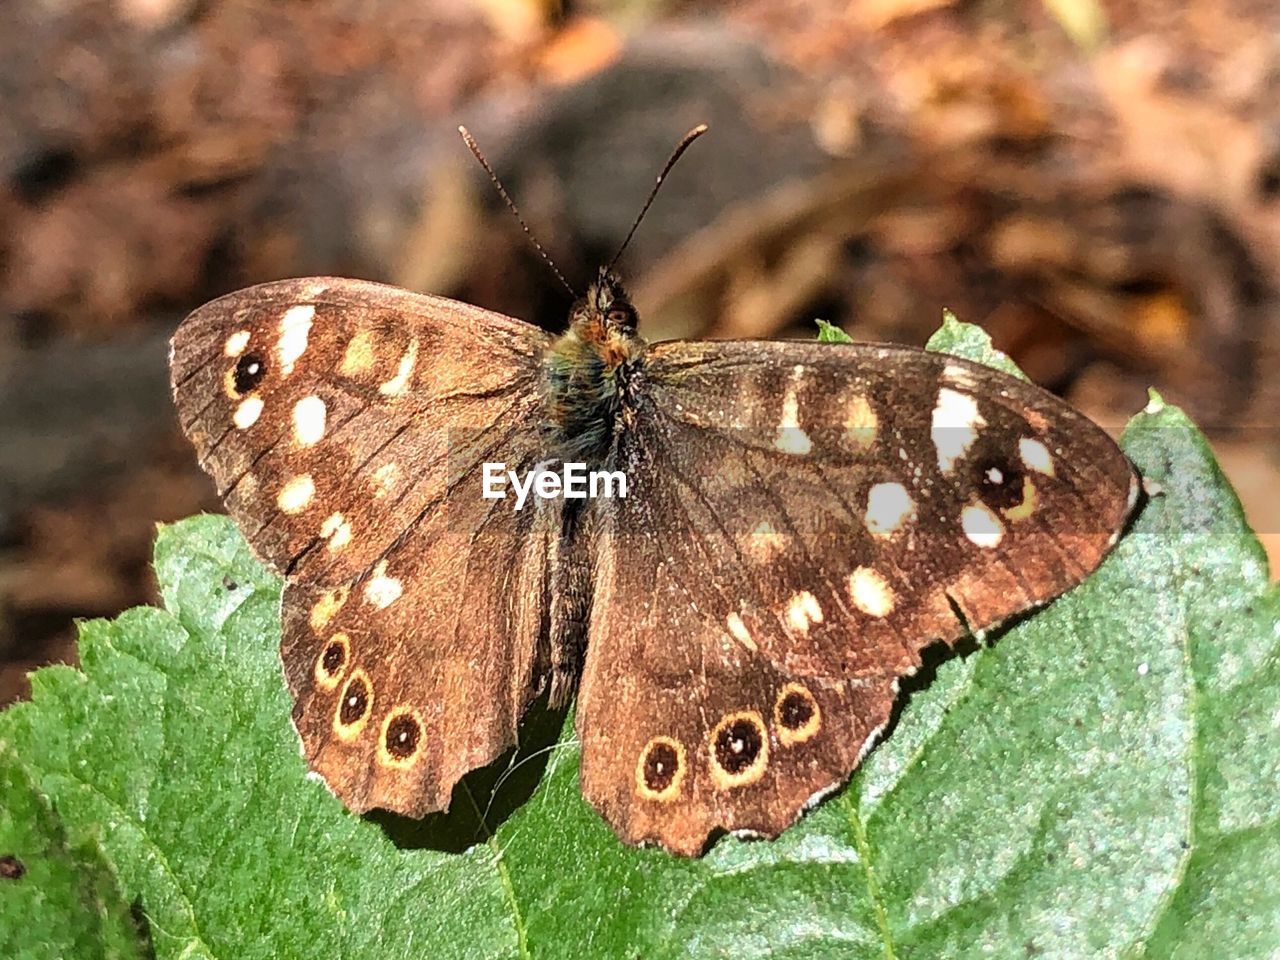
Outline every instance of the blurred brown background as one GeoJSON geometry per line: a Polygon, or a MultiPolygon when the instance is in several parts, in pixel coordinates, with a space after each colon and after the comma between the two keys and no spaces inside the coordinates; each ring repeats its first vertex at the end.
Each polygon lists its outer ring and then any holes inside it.
{"type": "Polygon", "coordinates": [[[562,270],[578,286],[614,251],[674,141],[699,121],[712,128],[681,162],[623,261],[650,337],[812,335],[815,315],[841,324],[857,338],[923,343],[946,306],[987,328],[1030,374],[1114,429],[1144,403],[1151,383],[1204,424],[1275,560],[1280,559],[1277,428],[1280,396],[1280,16],[1271,2],[834,0],[544,2],[540,0],[71,0],[5,4],[0,13],[0,421],[0,702],[23,695],[32,665],[73,656],[73,617],[108,615],[153,597],[148,561],[155,523],[218,507],[177,428],[166,390],[166,338],[186,310],[231,288],[288,275],[351,274],[458,297],[554,327],[563,322],[567,301],[460,142],[454,127],[467,122],[562,270]]]}

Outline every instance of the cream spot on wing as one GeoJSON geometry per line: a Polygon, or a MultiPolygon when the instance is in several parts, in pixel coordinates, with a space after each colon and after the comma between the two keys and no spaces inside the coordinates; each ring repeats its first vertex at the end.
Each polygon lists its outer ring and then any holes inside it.
{"type": "Polygon", "coordinates": [[[758,652],[758,648],[744,622],[736,612],[730,612],[726,618],[727,629],[734,638],[751,652],[758,652]]]}
{"type": "Polygon", "coordinates": [[[1041,441],[1031,438],[1022,438],[1019,442],[1019,451],[1022,461],[1028,468],[1049,476],[1054,476],[1055,469],[1052,457],[1047,447],[1041,441]]]}
{"type": "Polygon", "coordinates": [[[224,355],[229,358],[235,358],[240,356],[247,347],[250,340],[251,334],[249,330],[240,330],[231,334],[224,343],[224,355]]]}
{"type": "Polygon", "coordinates": [[[239,430],[245,430],[252,426],[259,419],[265,403],[259,396],[250,396],[240,402],[233,414],[233,423],[239,430]]]}
{"type": "Polygon", "coordinates": [[[864,448],[870,446],[875,440],[878,428],[878,418],[866,396],[856,393],[848,402],[845,423],[846,438],[856,445],[864,448]]]}
{"type": "Polygon", "coordinates": [[[824,616],[820,605],[815,596],[807,591],[799,591],[789,601],[785,615],[786,624],[796,633],[806,634],[812,624],[823,622],[824,616]]]}
{"type": "Polygon", "coordinates": [[[798,383],[804,371],[803,365],[795,365],[784,396],[782,415],[779,422],[773,446],[781,452],[796,455],[808,454],[812,448],[811,440],[799,424],[798,416],[799,410],[797,393],[798,383]]]}
{"type": "Polygon", "coordinates": [[[402,593],[403,588],[400,580],[386,575],[387,561],[382,559],[375,567],[372,575],[366,583],[364,589],[364,594],[366,601],[380,608],[385,608],[395,601],[402,593]]]}
{"type": "Polygon", "coordinates": [[[979,547],[990,548],[997,547],[1003,538],[1004,528],[1000,520],[985,504],[973,503],[964,507],[961,513],[961,523],[963,531],[969,540],[979,547]]]}
{"type": "Polygon", "coordinates": [[[369,329],[362,329],[357,332],[348,343],[338,370],[343,376],[356,377],[367,372],[373,367],[375,362],[374,345],[374,335],[369,329]]]}
{"type": "Polygon", "coordinates": [[[315,492],[315,487],[312,477],[308,474],[300,474],[287,481],[280,491],[277,497],[277,505],[281,511],[290,514],[298,513],[307,508],[313,499],[315,492]]]}
{"type": "Polygon", "coordinates": [[[327,548],[332,552],[337,552],[349,544],[352,536],[350,524],[341,512],[335,512],[328,517],[320,527],[320,536],[328,541],[327,548]]]}
{"type": "Polygon", "coordinates": [[[903,484],[895,482],[884,482],[872,486],[869,491],[865,522],[868,531],[877,536],[888,536],[899,531],[906,522],[915,518],[916,510],[914,502],[903,484]]]}
{"type": "Polygon", "coordinates": [[[977,384],[972,371],[956,364],[949,363],[944,366],[943,379],[956,386],[968,389],[975,389],[977,384]]]}
{"type": "Polygon", "coordinates": [[[786,536],[778,532],[769,521],[765,520],[759,522],[747,536],[745,546],[746,552],[755,560],[762,563],[767,561],[774,555],[783,551],[786,545],[786,536]]]}
{"type": "Polygon", "coordinates": [[[295,363],[306,350],[310,331],[315,313],[315,305],[297,305],[286,311],[280,321],[280,334],[276,347],[281,369],[281,376],[287,376],[292,373],[295,363]]]}
{"type": "Polygon", "coordinates": [[[380,385],[379,389],[381,393],[387,396],[400,396],[407,390],[417,359],[419,346],[419,342],[415,337],[410,342],[405,352],[401,358],[395,376],[380,385]]]}
{"type": "Polygon", "coordinates": [[[1028,518],[1036,511],[1038,504],[1038,496],[1036,488],[1030,476],[1024,476],[1022,488],[1022,500],[1016,505],[1002,511],[1007,518],[1014,521],[1020,521],[1028,518]]]}
{"type": "Polygon", "coordinates": [[[376,469],[373,474],[373,495],[375,499],[385,496],[394,486],[398,479],[398,468],[396,462],[392,461],[384,464],[376,469]]]}
{"type": "Polygon", "coordinates": [[[294,438],[299,445],[305,447],[314,445],[323,437],[326,424],[327,409],[324,401],[319,396],[311,395],[297,401],[292,412],[294,438]]]}
{"type": "Polygon", "coordinates": [[[869,567],[859,566],[849,575],[848,582],[849,593],[854,605],[868,615],[879,618],[883,618],[893,611],[896,601],[894,592],[883,575],[869,567]]]}
{"type": "Polygon", "coordinates": [[[954,470],[956,460],[964,456],[977,437],[978,428],[987,424],[978,409],[976,400],[970,395],[961,393],[946,387],[941,387],[932,416],[931,436],[937,451],[939,467],[944,473],[954,470]]]}
{"type": "Polygon", "coordinates": [[[349,593],[349,588],[345,586],[324,592],[310,610],[309,621],[313,630],[319,631],[330,621],[346,601],[349,593]]]}

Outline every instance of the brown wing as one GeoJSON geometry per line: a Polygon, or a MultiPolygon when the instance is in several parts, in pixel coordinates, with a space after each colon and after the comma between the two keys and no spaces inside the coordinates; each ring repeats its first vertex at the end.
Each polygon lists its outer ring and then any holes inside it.
{"type": "Polygon", "coordinates": [[[560,529],[550,510],[515,513],[506,501],[481,499],[481,464],[501,460],[522,471],[538,460],[539,358],[547,336],[530,325],[449,300],[353,280],[314,278],[265,284],[214,301],[191,314],[173,338],[172,378],[180,419],[235,519],[260,558],[284,574],[282,659],[295,702],[294,717],[309,763],[352,810],[383,807],[415,815],[446,807],[455,780],[514,742],[519,717],[539,684],[549,538],[560,529]]]}
{"type": "Polygon", "coordinates": [[[271,282],[227,295],[197,309],[181,324],[172,342],[171,377],[181,424],[228,507],[260,559],[299,582],[338,583],[365,571],[404,533],[410,521],[444,499],[450,473],[505,451],[493,428],[534,418],[538,401],[538,358],[548,339],[537,327],[468,305],[363,281],[327,277],[271,282]]]}
{"type": "Polygon", "coordinates": [[[1123,525],[1137,488],[1128,461],[1100,429],[1040,388],[971,363],[896,346],[744,343],[660,343],[649,353],[633,427],[618,451],[630,493],[604,513],[587,658],[578,707],[584,793],[627,841],[656,841],[678,853],[696,854],[717,828],[776,836],[815,797],[842,784],[889,715],[899,678],[917,669],[924,646],[986,628],[1068,590],[1095,568],[1123,525]]]}
{"type": "Polygon", "coordinates": [[[548,606],[546,561],[558,526],[551,510],[513,512],[505,501],[482,501],[478,496],[459,497],[450,511],[433,513],[375,566],[372,576],[335,587],[289,583],[284,593],[282,658],[288,683],[295,699],[293,714],[310,765],[350,809],[361,812],[376,807],[414,816],[448,808],[452,786],[467,772],[488,763],[516,741],[518,722],[542,681],[546,663],[538,644],[548,606]]]}

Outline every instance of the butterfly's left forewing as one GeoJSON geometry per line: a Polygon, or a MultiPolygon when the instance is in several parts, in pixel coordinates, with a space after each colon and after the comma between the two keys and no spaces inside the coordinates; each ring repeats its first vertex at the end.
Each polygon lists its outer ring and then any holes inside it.
{"type": "Polygon", "coordinates": [[[924,646],[992,626],[1068,590],[1095,568],[1121,529],[1137,491],[1129,463],[1102,430],[1042,389],[972,363],[901,347],[772,342],[670,343],[653,346],[634,384],[636,405],[616,456],[629,480],[628,497],[605,506],[597,540],[597,575],[578,714],[584,793],[625,838],[695,854],[717,828],[775,836],[814,798],[842,784],[889,715],[899,679],[917,669],[924,646]]]}

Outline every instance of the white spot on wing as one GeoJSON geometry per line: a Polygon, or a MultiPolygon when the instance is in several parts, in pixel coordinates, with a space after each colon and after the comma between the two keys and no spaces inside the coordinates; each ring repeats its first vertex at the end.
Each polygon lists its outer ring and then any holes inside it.
{"type": "Polygon", "coordinates": [[[969,540],[979,547],[992,548],[997,547],[1003,538],[1004,528],[998,517],[986,506],[980,503],[973,503],[964,507],[961,513],[961,523],[963,531],[969,540]]]}
{"type": "Polygon", "coordinates": [[[231,358],[239,357],[247,347],[250,340],[251,334],[249,330],[240,330],[231,334],[227,339],[224,346],[224,353],[226,357],[231,358]]]}
{"type": "Polygon", "coordinates": [[[873,617],[882,618],[892,612],[897,601],[892,589],[883,575],[869,567],[861,566],[854,569],[848,579],[849,594],[854,604],[865,613],[873,617]]]}
{"type": "Polygon", "coordinates": [[[251,396],[241,401],[233,414],[233,423],[239,430],[246,430],[256,422],[262,413],[264,402],[260,397],[251,396]]]}
{"type": "Polygon", "coordinates": [[[1041,441],[1031,438],[1022,438],[1019,442],[1019,451],[1022,461],[1028,468],[1049,476],[1054,476],[1054,465],[1052,457],[1047,447],[1041,441]]]}
{"type": "Polygon", "coordinates": [[[799,591],[789,601],[785,616],[788,626],[796,633],[806,634],[813,623],[822,623],[824,619],[823,611],[815,596],[808,591],[799,591]]]}
{"type": "Polygon", "coordinates": [[[978,411],[977,401],[971,396],[943,386],[939,391],[936,405],[932,413],[931,436],[937,451],[939,467],[944,472],[950,472],[954,469],[956,460],[964,456],[977,438],[977,429],[987,423],[978,411]]]}
{"type": "Polygon", "coordinates": [[[366,583],[364,589],[364,595],[367,602],[379,608],[385,608],[395,601],[401,594],[403,588],[400,580],[386,575],[387,561],[382,559],[375,567],[372,575],[366,583]]]}
{"type": "Polygon", "coordinates": [[[957,386],[967,389],[974,389],[977,385],[972,371],[965,367],[948,362],[943,369],[943,379],[957,386]]]}
{"type": "Polygon", "coordinates": [[[292,373],[296,362],[306,350],[310,331],[315,313],[315,305],[297,305],[286,311],[280,321],[280,335],[277,345],[277,352],[281,368],[281,376],[287,376],[292,373]]]}
{"type": "Polygon", "coordinates": [[[759,650],[744,622],[736,612],[730,612],[726,618],[726,626],[730,633],[736,640],[753,653],[759,650]]]}
{"type": "Polygon", "coordinates": [[[845,426],[846,437],[857,446],[864,448],[869,447],[875,440],[878,427],[878,418],[868,399],[863,394],[856,394],[848,399],[845,426]]]}
{"type": "Polygon", "coordinates": [[[336,512],[325,519],[320,529],[320,535],[328,541],[328,549],[332,552],[337,552],[349,544],[352,534],[350,524],[341,512],[336,512]]]}
{"type": "Polygon", "coordinates": [[[812,448],[811,440],[799,424],[798,415],[799,411],[797,393],[798,382],[804,371],[803,365],[796,365],[784,396],[782,415],[779,421],[774,447],[782,452],[795,455],[806,455],[812,448]]]}
{"type": "Polygon", "coordinates": [[[309,505],[315,493],[315,487],[312,477],[308,474],[301,474],[290,479],[282,488],[277,497],[277,504],[280,510],[286,513],[292,514],[300,512],[309,505]]]}
{"type": "Polygon", "coordinates": [[[311,395],[298,400],[292,411],[294,437],[298,444],[303,447],[314,445],[323,437],[325,431],[327,411],[325,403],[319,396],[311,395]]]}
{"type": "Polygon", "coordinates": [[[872,486],[869,491],[865,521],[868,531],[877,536],[888,536],[898,531],[904,523],[916,516],[915,505],[905,486],[896,482],[884,482],[872,486]]]}
{"type": "Polygon", "coordinates": [[[407,349],[400,359],[397,372],[391,379],[381,384],[379,388],[380,392],[387,396],[397,396],[403,394],[407,388],[417,360],[419,345],[418,341],[415,337],[410,342],[407,349]]]}

